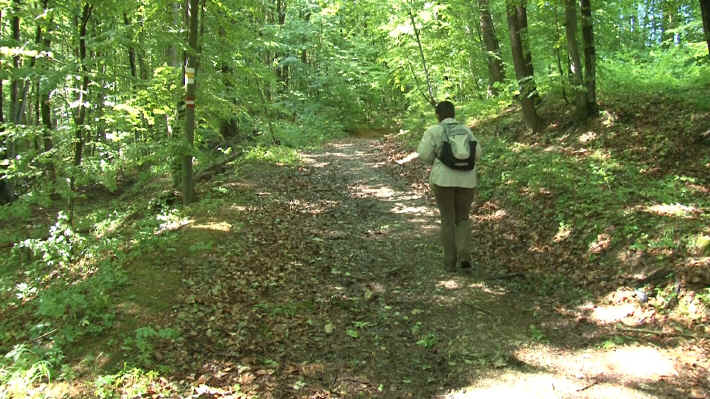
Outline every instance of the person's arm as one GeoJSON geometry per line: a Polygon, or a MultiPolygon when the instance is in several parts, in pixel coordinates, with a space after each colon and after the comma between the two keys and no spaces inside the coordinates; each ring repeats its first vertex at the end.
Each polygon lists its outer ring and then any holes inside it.
{"type": "Polygon", "coordinates": [[[416,152],[411,152],[411,153],[406,156],[406,157],[399,160],[394,161],[399,165],[403,165],[419,157],[419,154],[416,152]]]}
{"type": "Polygon", "coordinates": [[[428,164],[433,164],[435,157],[435,148],[434,144],[432,140],[433,132],[433,127],[425,132],[418,146],[417,151],[422,161],[428,164]]]}

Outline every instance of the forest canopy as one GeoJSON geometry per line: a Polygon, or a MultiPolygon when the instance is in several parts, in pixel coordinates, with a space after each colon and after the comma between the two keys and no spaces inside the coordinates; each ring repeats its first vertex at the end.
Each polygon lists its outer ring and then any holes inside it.
{"type": "Polygon", "coordinates": [[[567,1],[427,1],[413,0],[373,1],[262,0],[125,1],[3,0],[0,30],[3,69],[0,121],[2,128],[2,201],[45,202],[54,194],[69,202],[77,186],[97,184],[114,191],[121,180],[137,173],[172,173],[175,185],[191,197],[193,167],[206,168],[213,161],[215,149],[225,151],[244,141],[299,147],[359,129],[417,123],[431,102],[449,99],[463,105],[470,116],[485,114],[510,101],[521,101],[528,126],[538,131],[544,123],[536,114],[534,101],[544,97],[563,98],[577,109],[577,119],[596,114],[596,92],[616,89],[671,92],[695,102],[706,101],[693,95],[693,88],[707,84],[708,35],[706,0],[621,0],[598,3],[567,1]]]}

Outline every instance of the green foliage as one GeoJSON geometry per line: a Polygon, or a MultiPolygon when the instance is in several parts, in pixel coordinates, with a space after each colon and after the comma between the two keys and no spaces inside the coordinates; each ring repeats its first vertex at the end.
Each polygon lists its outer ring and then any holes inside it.
{"type": "Polygon", "coordinates": [[[118,287],[125,283],[125,275],[105,264],[96,274],[80,283],[67,286],[64,282],[57,282],[44,289],[38,296],[38,303],[36,314],[40,319],[47,321],[47,328],[53,328],[57,331],[53,338],[56,343],[61,346],[73,343],[79,338],[86,335],[95,335],[112,326],[115,318],[115,311],[110,293],[118,287]]]}
{"type": "Polygon", "coordinates": [[[245,158],[247,160],[258,160],[276,163],[292,164],[300,160],[298,153],[293,149],[285,147],[275,146],[258,146],[251,148],[245,158]]]}
{"type": "MultiPolygon", "coordinates": [[[[43,360],[43,357],[23,344],[17,345],[0,359],[0,395],[11,397],[17,397],[21,396],[31,387],[36,383],[45,380],[50,381],[53,373],[51,372],[53,365],[47,360],[43,360]]],[[[61,360],[60,358],[54,358],[55,362],[61,360]]]]}
{"type": "Polygon", "coordinates": [[[80,251],[84,238],[80,235],[74,232],[70,223],[68,215],[63,212],[59,212],[56,223],[49,230],[49,237],[46,239],[28,239],[21,242],[15,247],[15,254],[22,257],[21,250],[24,248],[29,249],[34,257],[40,257],[41,262],[50,267],[63,268],[68,266],[73,259],[73,255],[80,251]]]}
{"type": "Polygon", "coordinates": [[[158,388],[155,383],[159,377],[158,373],[151,371],[147,372],[138,368],[125,369],[115,374],[104,375],[98,376],[94,382],[95,391],[94,392],[97,397],[103,399],[109,399],[117,397],[140,397],[150,393],[155,393],[158,388]]]}
{"type": "Polygon", "coordinates": [[[155,348],[155,344],[160,341],[172,341],[179,338],[179,332],[171,328],[162,328],[157,330],[149,326],[136,329],[134,337],[125,338],[122,348],[132,354],[132,360],[138,365],[142,367],[151,367],[153,364],[153,355],[155,348]]]}
{"type": "Polygon", "coordinates": [[[705,60],[707,49],[699,46],[675,46],[665,49],[654,49],[648,52],[633,50],[618,53],[611,57],[605,57],[599,65],[600,82],[601,90],[611,93],[616,93],[637,104],[642,98],[655,97],[661,97],[668,101],[686,103],[699,108],[710,109],[710,102],[707,95],[707,88],[710,83],[710,64],[705,60]]]}

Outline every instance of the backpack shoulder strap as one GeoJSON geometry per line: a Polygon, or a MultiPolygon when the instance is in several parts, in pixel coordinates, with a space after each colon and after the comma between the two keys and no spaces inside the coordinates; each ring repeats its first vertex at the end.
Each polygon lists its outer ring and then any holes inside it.
{"type": "Polygon", "coordinates": [[[440,122],[440,126],[442,126],[443,132],[443,133],[442,141],[450,141],[450,134],[452,127],[453,127],[459,124],[457,123],[446,123],[440,122]]]}

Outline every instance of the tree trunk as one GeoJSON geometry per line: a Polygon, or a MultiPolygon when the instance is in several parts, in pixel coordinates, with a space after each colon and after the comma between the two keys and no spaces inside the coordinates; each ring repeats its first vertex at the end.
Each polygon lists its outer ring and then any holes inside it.
{"type": "MultiPolygon", "coordinates": [[[[43,127],[43,150],[48,153],[53,147],[52,135],[53,125],[51,118],[51,109],[49,104],[51,87],[43,87],[41,79],[38,79],[37,84],[38,97],[39,119],[43,127]]],[[[37,39],[44,51],[50,51],[51,47],[51,33],[53,26],[53,18],[50,17],[43,36],[41,38],[39,31],[37,39]]],[[[54,164],[49,160],[46,165],[48,177],[54,182],[55,176],[54,164]]],[[[43,0],[42,5],[45,11],[49,9],[49,0],[43,0]]]]}
{"type": "Polygon", "coordinates": [[[531,54],[528,48],[528,42],[526,39],[527,20],[525,6],[525,1],[516,6],[511,0],[508,0],[506,5],[511,44],[511,48],[517,80],[520,86],[520,93],[519,98],[521,103],[524,119],[528,127],[535,132],[542,130],[543,126],[543,122],[537,113],[535,106],[536,89],[532,67],[532,61],[531,54]]]}
{"type": "MultiPolygon", "coordinates": [[[[179,65],[177,50],[175,43],[171,41],[166,51],[167,60],[169,66],[174,67],[178,67],[179,65]]],[[[170,8],[170,14],[173,28],[178,29],[180,24],[179,5],[177,2],[173,2],[170,8]]]]}
{"type": "MultiPolygon", "coordinates": [[[[220,120],[220,133],[223,138],[228,140],[237,136],[238,132],[238,121],[231,113],[220,120]]],[[[220,72],[222,75],[222,82],[228,93],[234,93],[234,88],[232,82],[232,78],[233,70],[228,62],[223,62],[220,68],[220,72]]],[[[226,32],[224,28],[220,27],[218,30],[218,34],[221,44],[226,48],[228,45],[226,38],[226,32]]],[[[231,100],[230,102],[236,105],[236,100],[231,100]]]]}
{"type": "Polygon", "coordinates": [[[425,74],[428,92],[428,99],[431,105],[435,106],[437,102],[436,100],[436,96],[432,87],[432,86],[426,60],[421,42],[419,30],[417,27],[412,9],[413,5],[410,3],[408,7],[409,14],[412,26],[415,33],[416,38],[422,63],[425,74]]]}
{"type": "Polygon", "coordinates": [[[704,34],[708,49],[708,57],[710,57],[710,0],[700,0],[700,4],[703,23],[704,34]]]}
{"type": "Polygon", "coordinates": [[[587,101],[583,85],[583,76],[582,65],[577,40],[577,13],[576,0],[565,0],[565,13],[566,37],[568,54],[570,61],[571,77],[572,88],[575,99],[575,107],[576,119],[580,121],[586,119],[588,114],[587,109],[587,101]]]}
{"type": "Polygon", "coordinates": [[[594,117],[599,113],[596,94],[596,51],[594,39],[593,22],[590,0],[581,0],[582,29],[585,59],[585,71],[584,82],[587,105],[588,116],[594,117]]]}
{"type": "MultiPolygon", "coordinates": [[[[276,0],[276,8],[275,8],[278,25],[282,28],[285,24],[287,7],[287,0],[276,0]]],[[[284,85],[284,87],[288,87],[289,73],[289,65],[277,65],[277,75],[279,79],[284,85]]],[[[281,54],[277,53],[276,58],[278,59],[282,57],[287,56],[287,54],[281,54]]]]}
{"type": "Polygon", "coordinates": [[[198,34],[200,6],[200,0],[187,0],[186,9],[189,24],[188,35],[188,48],[185,59],[186,92],[185,129],[184,133],[185,143],[182,166],[183,174],[183,200],[185,204],[191,204],[194,200],[193,164],[192,149],[194,141],[195,119],[196,85],[195,80],[199,63],[198,42],[198,34]]]}
{"type": "Polygon", "coordinates": [[[84,133],[87,111],[84,105],[86,96],[88,98],[88,90],[90,81],[88,68],[86,64],[87,60],[87,46],[86,39],[88,23],[94,6],[87,3],[83,7],[79,30],[79,47],[80,73],[82,77],[81,85],[78,96],[78,108],[74,116],[75,122],[75,136],[74,165],[78,166],[82,164],[83,151],[86,139],[84,133]]]}
{"type": "Polygon", "coordinates": [[[503,83],[505,77],[502,57],[499,42],[496,35],[488,0],[478,0],[480,15],[480,29],[486,51],[488,63],[489,81],[488,89],[489,95],[497,96],[497,90],[494,83],[503,83]]]}
{"type": "MultiPolygon", "coordinates": [[[[128,54],[129,64],[131,75],[134,79],[137,79],[138,73],[137,75],[136,56],[135,48],[133,44],[133,38],[131,38],[130,43],[131,43],[128,47],[128,54]]],[[[132,31],[131,27],[131,23],[127,13],[123,14],[124,23],[129,32],[132,31]]]]}
{"type": "MultiPolygon", "coordinates": [[[[11,101],[10,108],[10,122],[17,124],[19,124],[18,115],[20,115],[20,98],[21,94],[20,81],[16,76],[11,79],[11,90],[10,97],[11,101]]],[[[20,28],[19,7],[22,1],[16,0],[13,3],[14,14],[11,21],[12,38],[14,42],[13,46],[21,46],[20,41],[20,28]]],[[[13,56],[13,69],[15,72],[19,70],[21,65],[21,59],[19,55],[13,56]]],[[[14,156],[14,144],[12,139],[8,144],[8,156],[14,156]]]]}
{"type": "MultiPolygon", "coordinates": [[[[12,193],[6,179],[3,175],[0,175],[0,204],[6,203],[12,201],[12,193]]],[[[0,79],[0,133],[4,131],[4,125],[5,120],[4,115],[4,88],[2,84],[2,79],[0,79]]],[[[4,160],[8,158],[5,151],[0,150],[0,160],[4,160]]],[[[0,26],[2,26],[2,9],[0,9],[0,26]]],[[[0,148],[5,147],[4,138],[0,143],[0,148]]],[[[3,170],[7,167],[2,166],[3,170]]]]}
{"type": "MultiPolygon", "coordinates": [[[[4,131],[4,121],[5,123],[4,114],[4,92],[3,81],[0,77],[0,133],[4,131]]],[[[0,27],[2,27],[2,19],[3,11],[4,10],[0,9],[0,27]]],[[[1,33],[2,35],[2,31],[0,28],[0,39],[2,38],[1,33]]],[[[2,142],[0,142],[0,147],[3,147],[2,142]]]]}
{"type": "MultiPolygon", "coordinates": [[[[561,93],[566,105],[570,104],[569,100],[567,96],[566,84],[564,80],[565,74],[562,63],[561,46],[555,44],[555,55],[557,63],[557,66],[560,77],[560,83],[561,93]]],[[[561,37],[560,20],[560,16],[558,12],[558,7],[554,7],[555,13],[555,33],[554,40],[557,41],[561,37]]]]}

